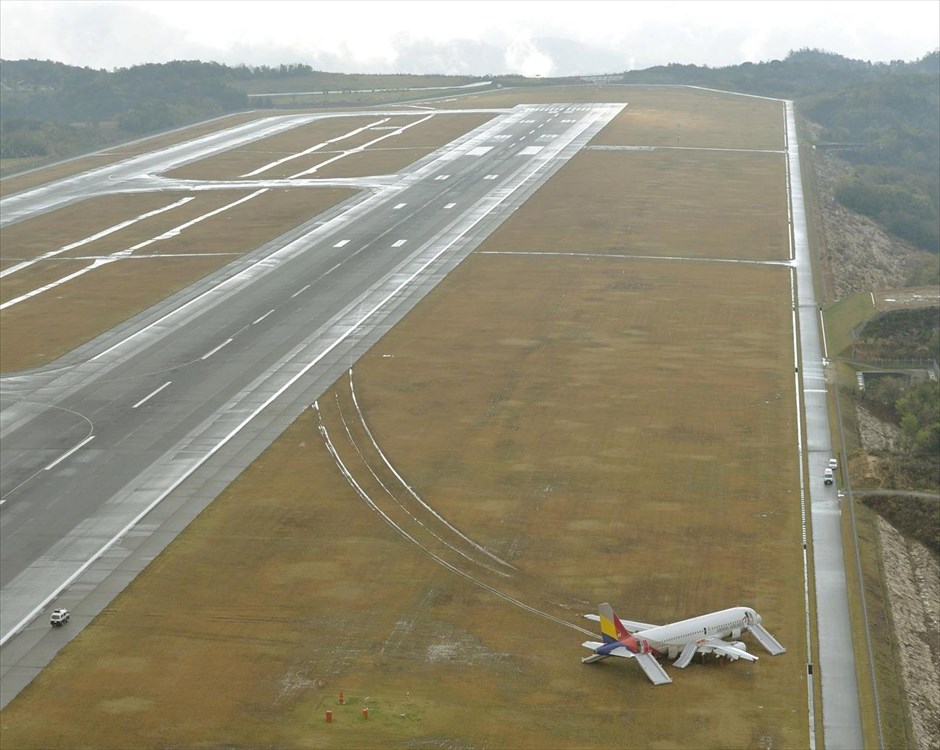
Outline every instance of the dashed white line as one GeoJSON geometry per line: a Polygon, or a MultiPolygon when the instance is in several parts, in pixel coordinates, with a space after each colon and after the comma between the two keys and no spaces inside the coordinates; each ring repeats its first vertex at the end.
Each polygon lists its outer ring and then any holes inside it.
{"type": "Polygon", "coordinates": [[[343,247],[348,244],[351,240],[345,239],[338,242],[333,245],[334,248],[339,248],[343,247]]]}
{"type": "Polygon", "coordinates": [[[494,174],[489,174],[485,176],[482,178],[485,180],[493,180],[497,179],[498,175],[494,174]]]}
{"type": "Polygon", "coordinates": [[[272,309],[267,312],[252,322],[252,325],[258,324],[275,311],[276,310],[272,309]]]}
{"type": "Polygon", "coordinates": [[[396,204],[393,208],[393,210],[399,210],[408,204],[403,202],[403,203],[396,204]]]}
{"type": "Polygon", "coordinates": [[[172,381],[167,381],[162,385],[145,397],[133,405],[132,408],[135,409],[137,408],[159,393],[171,384],[172,381]]]}
{"type": "Polygon", "coordinates": [[[408,241],[404,239],[400,239],[398,240],[392,244],[392,247],[400,247],[405,244],[408,241]]]}
{"type": "Polygon", "coordinates": [[[439,175],[434,178],[437,181],[445,180],[449,178],[451,176],[448,174],[442,174],[444,175],[439,175]]]}
{"type": "Polygon", "coordinates": [[[94,434],[86,438],[73,448],[50,464],[45,469],[46,471],[50,470],[69,457],[89,442],[95,438],[94,434]]]}
{"type": "Polygon", "coordinates": [[[203,355],[200,359],[204,360],[208,358],[231,342],[234,339],[230,338],[224,342],[203,355]]]}
{"type": "Polygon", "coordinates": [[[444,209],[450,209],[452,208],[457,204],[452,202],[453,203],[449,203],[444,206],[444,209]]]}
{"type": "Polygon", "coordinates": [[[301,294],[305,291],[310,288],[311,284],[307,284],[307,285],[297,291],[290,296],[291,299],[301,294]]]}

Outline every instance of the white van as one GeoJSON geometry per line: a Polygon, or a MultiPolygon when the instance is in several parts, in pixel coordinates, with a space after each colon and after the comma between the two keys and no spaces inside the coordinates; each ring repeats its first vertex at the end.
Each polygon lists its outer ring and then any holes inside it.
{"type": "Polygon", "coordinates": [[[834,476],[832,468],[827,467],[824,472],[824,485],[832,485],[834,482],[834,476]]]}

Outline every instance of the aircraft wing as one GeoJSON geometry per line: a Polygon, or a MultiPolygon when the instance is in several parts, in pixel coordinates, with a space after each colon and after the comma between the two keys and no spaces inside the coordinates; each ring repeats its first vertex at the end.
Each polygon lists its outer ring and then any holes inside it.
{"type": "Polygon", "coordinates": [[[740,658],[751,661],[757,661],[758,657],[746,651],[719,639],[709,639],[709,643],[714,653],[727,656],[733,659],[740,658]]]}
{"type": "Polygon", "coordinates": [[[759,658],[746,651],[718,638],[704,638],[686,644],[678,658],[673,662],[673,666],[680,668],[687,667],[696,653],[710,653],[735,659],[740,658],[756,662],[759,658]]]}
{"type": "MultiPolygon", "coordinates": [[[[620,618],[621,623],[632,633],[638,632],[658,627],[657,625],[626,620],[620,618]]],[[[584,617],[595,622],[600,622],[600,617],[596,614],[585,614],[584,617]]]]}

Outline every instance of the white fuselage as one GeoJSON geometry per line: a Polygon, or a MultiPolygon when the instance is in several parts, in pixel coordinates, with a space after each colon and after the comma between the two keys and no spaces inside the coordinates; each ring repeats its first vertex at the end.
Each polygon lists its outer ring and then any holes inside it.
{"type": "Polygon", "coordinates": [[[760,618],[754,610],[746,607],[734,607],[719,611],[632,633],[638,639],[648,641],[651,647],[661,654],[675,657],[685,645],[703,638],[723,638],[729,636],[736,638],[751,624],[760,622],[760,618]]]}

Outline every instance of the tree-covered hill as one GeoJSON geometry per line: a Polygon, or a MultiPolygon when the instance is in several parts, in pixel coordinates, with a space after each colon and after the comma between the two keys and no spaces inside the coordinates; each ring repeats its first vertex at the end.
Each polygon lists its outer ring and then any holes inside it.
{"type": "MultiPolygon", "coordinates": [[[[326,73],[302,64],[252,67],[188,61],[141,65],[109,71],[75,67],[56,62],[32,60],[0,61],[0,159],[48,159],[61,158],[94,148],[228,113],[272,105],[272,101],[249,94],[298,91],[357,90],[464,85],[481,79],[464,76],[398,76],[326,73]]],[[[289,104],[288,100],[278,99],[276,104],[289,104]]]]}

